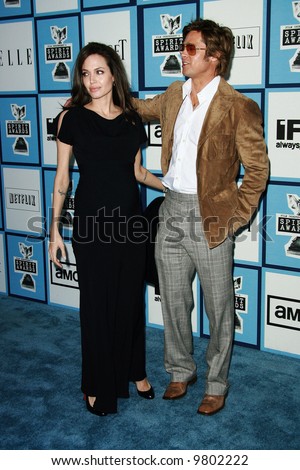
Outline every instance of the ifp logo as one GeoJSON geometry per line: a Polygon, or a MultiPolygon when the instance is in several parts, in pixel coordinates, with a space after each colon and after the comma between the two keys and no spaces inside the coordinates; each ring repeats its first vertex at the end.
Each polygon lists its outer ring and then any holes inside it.
{"type": "Polygon", "coordinates": [[[300,134],[300,120],[298,119],[278,119],[277,122],[276,131],[276,135],[277,139],[281,139],[291,141],[293,141],[296,133],[300,134]]]}

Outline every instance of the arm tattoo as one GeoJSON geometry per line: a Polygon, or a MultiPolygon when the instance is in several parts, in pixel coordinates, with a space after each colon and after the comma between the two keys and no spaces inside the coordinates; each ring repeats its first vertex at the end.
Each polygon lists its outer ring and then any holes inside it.
{"type": "Polygon", "coordinates": [[[58,193],[62,196],[66,196],[67,193],[62,191],[63,190],[58,189],[58,193]]]}

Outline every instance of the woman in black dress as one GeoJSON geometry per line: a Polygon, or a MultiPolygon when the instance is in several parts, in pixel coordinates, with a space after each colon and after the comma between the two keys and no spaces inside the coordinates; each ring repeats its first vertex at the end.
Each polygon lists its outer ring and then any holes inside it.
{"type": "Polygon", "coordinates": [[[138,394],[146,399],[154,398],[154,391],[147,378],[145,367],[145,335],[143,291],[145,262],[145,237],[143,230],[138,182],[163,190],[161,181],[142,166],[140,146],[147,140],[142,122],[132,107],[128,81],[123,64],[118,54],[109,46],[95,42],[87,44],[80,52],[75,63],[72,92],[72,106],[64,110],[59,117],[57,142],[58,160],[53,193],[53,217],[50,232],[49,257],[60,268],[59,252],[66,258],[65,246],[59,231],[59,222],[64,201],[69,185],[69,160],[73,153],[78,164],[80,178],[75,196],[75,208],[72,244],[76,260],[80,292],[80,311],[82,358],[82,390],[86,397],[86,403],[88,411],[101,416],[117,412],[117,398],[129,396],[129,381],[135,382],[138,394]]]}

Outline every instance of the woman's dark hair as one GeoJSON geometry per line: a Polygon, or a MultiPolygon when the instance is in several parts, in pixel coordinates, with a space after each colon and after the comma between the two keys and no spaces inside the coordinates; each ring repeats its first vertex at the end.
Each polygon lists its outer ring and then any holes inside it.
{"type": "Polygon", "coordinates": [[[196,31],[201,32],[202,38],[206,46],[206,56],[214,57],[218,59],[218,64],[216,69],[217,75],[224,76],[226,75],[232,57],[234,45],[234,39],[233,34],[230,28],[222,26],[211,20],[205,20],[200,18],[189,23],[183,29],[183,43],[188,33],[192,31],[196,31]]]}
{"type": "Polygon", "coordinates": [[[92,100],[85,87],[83,84],[82,75],[82,70],[83,64],[88,57],[93,54],[98,54],[104,58],[114,78],[114,85],[112,90],[113,94],[113,100],[114,104],[120,107],[127,116],[133,116],[133,112],[134,110],[131,101],[130,87],[125,68],[121,59],[117,52],[111,46],[96,42],[90,42],[80,50],[75,63],[73,71],[73,81],[71,94],[72,96],[72,105],[76,105],[83,106],[92,100]]]}

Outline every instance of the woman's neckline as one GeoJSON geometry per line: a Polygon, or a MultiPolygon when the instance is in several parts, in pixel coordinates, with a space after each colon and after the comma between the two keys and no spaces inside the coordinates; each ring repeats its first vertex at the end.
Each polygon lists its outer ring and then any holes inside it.
{"type": "Polygon", "coordinates": [[[84,109],[95,114],[103,119],[110,121],[112,121],[118,118],[122,115],[123,115],[123,111],[119,111],[121,112],[113,117],[110,117],[106,116],[95,110],[88,108],[85,106],[83,106],[84,109]]]}

